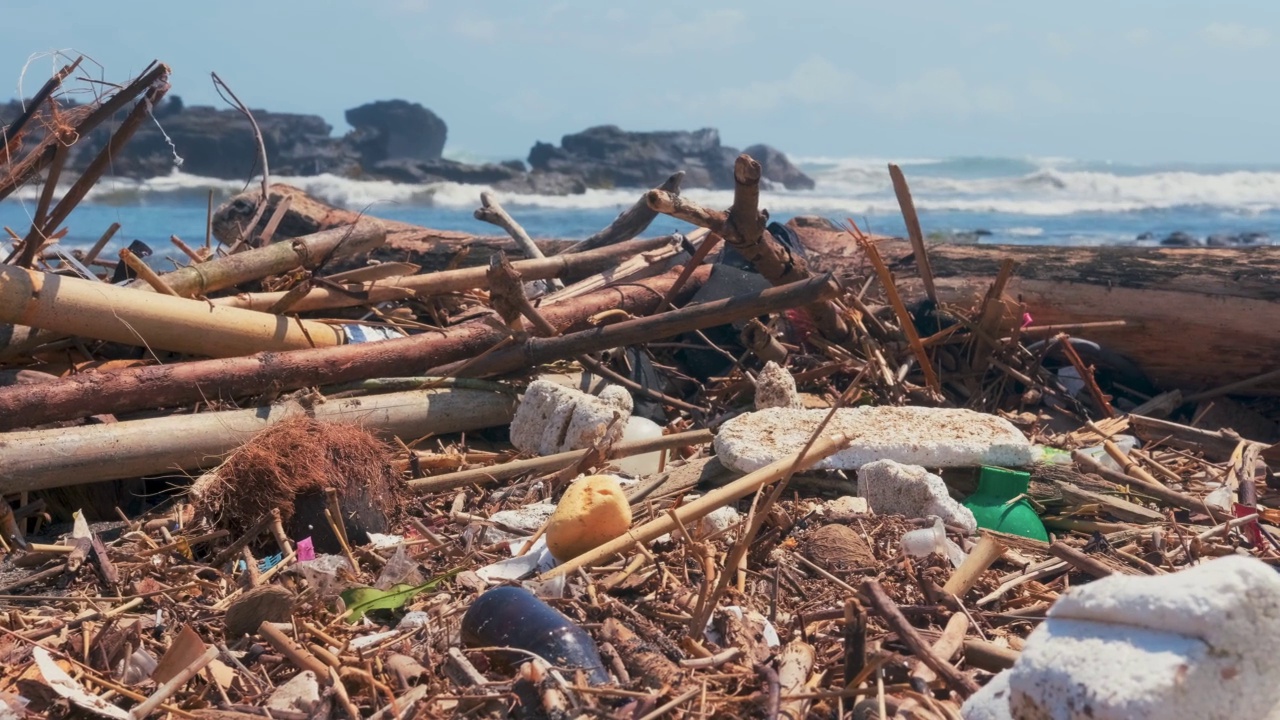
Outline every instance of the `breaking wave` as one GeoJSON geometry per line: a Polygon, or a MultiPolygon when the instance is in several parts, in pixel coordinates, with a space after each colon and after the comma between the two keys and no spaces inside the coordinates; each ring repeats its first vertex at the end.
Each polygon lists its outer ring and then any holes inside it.
{"type": "MultiPolygon", "coordinates": [[[[1280,167],[1129,166],[1051,158],[976,158],[899,160],[909,181],[917,208],[923,212],[995,213],[1034,216],[1061,216],[1079,213],[1126,213],[1177,208],[1202,208],[1247,215],[1280,210],[1280,167]]],[[[797,192],[772,187],[765,197],[769,209],[776,214],[820,213],[834,217],[898,213],[885,159],[866,158],[801,157],[796,160],[817,182],[814,190],[797,192]]],[[[374,212],[388,206],[464,209],[477,207],[482,186],[442,183],[416,185],[323,175],[312,177],[272,177],[337,205],[374,212]]],[[[178,173],[140,181],[111,178],[98,183],[88,201],[107,206],[186,202],[206,196],[211,189],[222,199],[247,188],[245,182],[212,179],[178,173]]],[[[642,189],[591,190],[581,195],[558,196],[497,193],[504,203],[514,208],[543,208],[553,210],[621,210],[639,199],[642,189]]],[[[689,198],[717,207],[731,205],[731,191],[686,190],[689,198]]],[[[35,186],[20,190],[20,197],[33,201],[40,190],[35,186]]],[[[1031,237],[1035,228],[1019,228],[1031,237]]]]}

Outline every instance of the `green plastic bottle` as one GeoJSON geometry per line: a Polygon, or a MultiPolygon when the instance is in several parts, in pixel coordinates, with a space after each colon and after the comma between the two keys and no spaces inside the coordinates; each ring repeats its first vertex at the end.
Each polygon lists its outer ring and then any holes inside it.
{"type": "Polygon", "coordinates": [[[1048,533],[1032,505],[1025,497],[1013,502],[1009,502],[1028,491],[1031,477],[1028,473],[994,467],[982,466],[977,489],[963,504],[972,511],[979,527],[1047,542],[1049,538],[1048,533]]]}

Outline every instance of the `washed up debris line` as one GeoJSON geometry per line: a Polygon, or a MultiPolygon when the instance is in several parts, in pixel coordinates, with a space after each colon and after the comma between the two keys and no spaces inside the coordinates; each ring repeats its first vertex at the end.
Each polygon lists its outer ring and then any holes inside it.
{"type": "MultiPolygon", "coordinates": [[[[811,219],[771,225],[759,210],[759,163],[737,159],[735,205],[724,213],[680,198],[678,175],[625,211],[588,253],[545,244],[542,258],[519,259],[531,242],[492,196],[482,206],[522,243],[362,218],[279,184],[235,198],[211,214],[211,243],[174,241],[175,269],[139,243],[107,260],[111,228],[90,253],[63,251],[61,237],[102,230],[75,227],[72,209],[105,168],[92,165],[60,200],[48,193],[0,269],[6,343],[0,350],[0,472],[7,501],[0,509],[0,717],[220,718],[633,717],[1135,718],[1273,717],[1280,713],[1273,643],[1280,638],[1280,523],[1275,480],[1278,403],[1248,388],[1134,388],[1144,380],[1085,340],[1091,324],[1043,329],[1005,289],[1012,267],[969,302],[938,303],[924,243],[915,244],[924,296],[890,273],[873,236],[811,219]],[[804,245],[813,231],[846,233],[849,255],[822,276],[804,245]],[[660,211],[700,227],[681,236],[635,241],[660,211]]],[[[23,185],[58,182],[60,147],[115,115],[119,145],[168,88],[163,64],[87,106],[66,104],[74,63],[37,95],[28,118],[12,119],[0,198],[23,185]]],[[[909,228],[919,229],[905,181],[893,167],[909,228]]]]}

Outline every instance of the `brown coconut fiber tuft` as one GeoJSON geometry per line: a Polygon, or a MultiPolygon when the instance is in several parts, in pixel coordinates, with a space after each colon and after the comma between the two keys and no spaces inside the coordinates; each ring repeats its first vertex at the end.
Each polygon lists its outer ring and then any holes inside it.
{"type": "Polygon", "coordinates": [[[390,448],[380,440],[359,426],[324,423],[301,415],[286,419],[264,430],[228,456],[219,468],[201,478],[192,491],[197,511],[230,529],[242,531],[251,527],[274,508],[278,508],[286,525],[292,520],[298,503],[314,506],[328,488],[337,489],[344,515],[372,510],[386,520],[393,516],[398,506],[396,491],[400,484],[391,467],[390,448]]]}

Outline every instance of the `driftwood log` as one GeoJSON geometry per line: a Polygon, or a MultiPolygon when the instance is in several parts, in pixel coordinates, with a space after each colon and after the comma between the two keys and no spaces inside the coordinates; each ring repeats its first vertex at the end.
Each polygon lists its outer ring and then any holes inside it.
{"type": "MultiPolygon", "coordinates": [[[[1087,338],[1135,361],[1162,389],[1204,390],[1255,376],[1280,367],[1280,247],[1224,248],[1161,248],[1122,246],[1076,247],[934,244],[927,249],[940,302],[971,306],[982,299],[1006,258],[1017,263],[1005,295],[1024,304],[1036,325],[1125,320],[1123,327],[1089,329],[1087,338]]],[[[794,218],[787,224],[797,232],[813,266],[846,277],[867,277],[864,256],[851,236],[818,218],[794,218]]],[[[876,244],[895,275],[899,288],[911,301],[925,296],[910,242],[884,239],[876,244]]],[[[1249,393],[1280,393],[1279,376],[1248,389],[1249,393]]]]}

